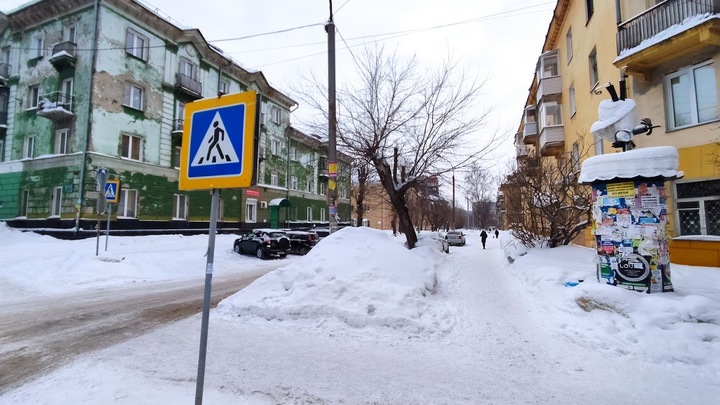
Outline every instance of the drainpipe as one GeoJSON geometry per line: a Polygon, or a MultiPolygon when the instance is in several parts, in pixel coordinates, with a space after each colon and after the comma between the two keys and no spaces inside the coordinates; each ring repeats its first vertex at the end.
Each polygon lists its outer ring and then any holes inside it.
{"type": "Polygon", "coordinates": [[[88,101],[87,131],[86,133],[81,162],[78,196],[76,204],[77,211],[75,225],[75,233],[79,232],[80,219],[84,192],[84,184],[87,158],[92,129],[93,95],[94,75],[96,71],[97,57],[97,46],[99,34],[99,6],[100,0],[95,0],[93,8],[94,15],[93,30],[93,41],[91,51],[92,58],[90,75],[88,101]]]}
{"type": "MultiPolygon", "coordinates": [[[[217,87],[218,91],[218,97],[220,97],[221,96],[220,87],[222,81],[223,67],[221,66],[217,69],[219,70],[217,87]]],[[[229,68],[233,65],[233,61],[229,59],[227,60],[228,64],[224,68],[229,68]]]]}
{"type": "Polygon", "coordinates": [[[620,25],[622,22],[621,1],[622,0],[615,0],[616,16],[616,21],[617,25],[620,25]]]}
{"type": "MultiPolygon", "coordinates": [[[[286,195],[286,199],[289,205],[289,185],[288,180],[289,182],[290,164],[290,128],[289,123],[285,130],[287,135],[287,155],[288,153],[287,163],[286,190],[287,188],[286,195]]],[[[289,206],[286,206],[286,228],[289,229],[289,206]]],[[[297,103],[294,106],[295,108],[289,110],[290,113],[294,112],[298,107],[297,103]]],[[[288,118],[288,124],[289,122],[289,116],[288,118]]]]}

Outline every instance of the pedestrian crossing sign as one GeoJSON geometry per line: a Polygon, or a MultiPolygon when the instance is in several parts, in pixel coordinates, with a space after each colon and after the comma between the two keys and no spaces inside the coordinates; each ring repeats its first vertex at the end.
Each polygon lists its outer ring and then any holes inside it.
{"type": "Polygon", "coordinates": [[[252,179],[254,156],[253,150],[255,128],[256,94],[253,90],[214,98],[202,99],[185,105],[185,112],[180,164],[179,190],[234,188],[250,187],[252,179]]]}
{"type": "Polygon", "coordinates": [[[120,180],[107,180],[105,184],[104,191],[104,196],[107,203],[116,204],[119,200],[120,184],[120,180]]]}

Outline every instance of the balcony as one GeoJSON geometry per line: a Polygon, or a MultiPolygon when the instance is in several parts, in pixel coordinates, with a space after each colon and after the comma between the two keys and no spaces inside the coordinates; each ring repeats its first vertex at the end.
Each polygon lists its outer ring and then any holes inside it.
{"type": "Polygon", "coordinates": [[[202,83],[186,75],[181,73],[177,73],[176,76],[175,90],[188,96],[191,98],[196,99],[202,98],[202,83]]]}
{"type": "Polygon", "coordinates": [[[329,172],[328,167],[327,158],[323,157],[320,157],[318,163],[318,176],[321,180],[325,180],[329,179],[329,172]]]}
{"type": "Polygon", "coordinates": [[[540,79],[537,88],[536,99],[539,100],[550,97],[554,96],[561,95],[562,91],[562,85],[561,76],[549,76],[540,79]]]}
{"type": "Polygon", "coordinates": [[[65,41],[54,46],[52,55],[49,60],[56,70],[61,71],[66,68],[71,68],[75,66],[76,60],[76,44],[69,41],[65,41]]]}
{"type": "Polygon", "coordinates": [[[184,121],[183,119],[177,119],[173,120],[171,133],[175,135],[176,134],[182,134],[184,121]]]}
{"type": "Polygon", "coordinates": [[[41,95],[38,104],[36,115],[53,120],[60,120],[70,118],[74,116],[73,110],[74,106],[74,97],[65,93],[57,92],[41,95]]]}
{"type": "Polygon", "coordinates": [[[528,145],[521,144],[517,144],[519,145],[516,145],[516,154],[517,159],[526,159],[528,156],[528,152],[529,148],[528,145]]]}
{"type": "Polygon", "coordinates": [[[541,130],[539,142],[540,150],[542,156],[558,156],[564,152],[564,129],[562,125],[546,126],[541,130]]]}
{"type": "Polygon", "coordinates": [[[6,85],[7,81],[10,76],[10,65],[6,63],[0,63],[0,85],[6,85]]]}
{"type": "Polygon", "coordinates": [[[536,68],[536,76],[538,81],[535,98],[539,103],[543,99],[559,95],[562,93],[562,83],[559,71],[559,50],[551,50],[541,55],[538,60],[536,68]]]}
{"type": "Polygon", "coordinates": [[[614,63],[617,67],[626,66],[633,72],[644,72],[672,60],[681,60],[686,56],[720,44],[720,20],[717,15],[720,11],[720,0],[667,0],[618,25],[617,42],[618,56],[614,63]]]}

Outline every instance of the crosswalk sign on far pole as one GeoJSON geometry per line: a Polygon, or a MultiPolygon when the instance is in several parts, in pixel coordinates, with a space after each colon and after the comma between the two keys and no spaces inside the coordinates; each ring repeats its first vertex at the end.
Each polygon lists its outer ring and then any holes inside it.
{"type": "Polygon", "coordinates": [[[252,179],[254,158],[253,154],[256,105],[256,93],[251,91],[214,98],[203,99],[186,104],[184,122],[179,179],[179,190],[234,188],[250,187],[252,179]]]}

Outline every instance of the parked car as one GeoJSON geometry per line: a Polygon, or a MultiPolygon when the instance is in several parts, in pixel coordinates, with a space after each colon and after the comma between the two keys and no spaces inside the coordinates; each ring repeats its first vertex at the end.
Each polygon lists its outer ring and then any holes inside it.
{"type": "Polygon", "coordinates": [[[328,228],[313,228],[312,231],[314,231],[318,236],[320,240],[330,235],[330,229],[328,228]]]}
{"type": "Polygon", "coordinates": [[[290,247],[289,252],[295,254],[304,255],[308,253],[317,243],[319,241],[319,237],[317,233],[313,231],[285,231],[290,241],[290,247]]]}
{"type": "Polygon", "coordinates": [[[274,229],[254,229],[234,241],[233,250],[239,254],[252,254],[261,259],[264,259],[270,256],[276,256],[281,258],[286,257],[290,248],[290,240],[284,231],[274,229]]]}
{"type": "Polygon", "coordinates": [[[451,230],[446,233],[445,238],[450,246],[464,246],[466,243],[464,232],[455,230],[451,230]]]}

